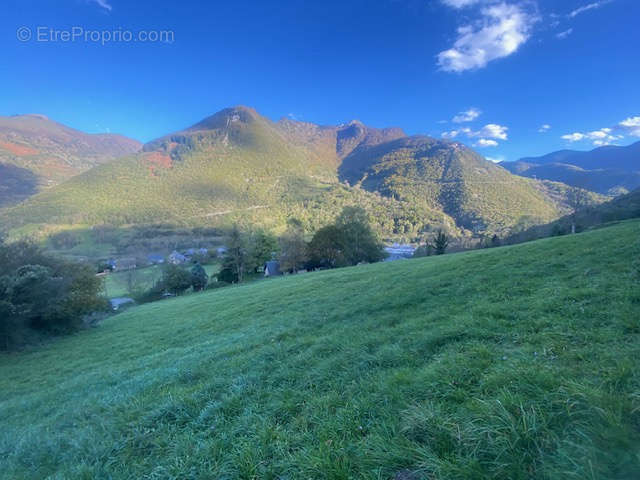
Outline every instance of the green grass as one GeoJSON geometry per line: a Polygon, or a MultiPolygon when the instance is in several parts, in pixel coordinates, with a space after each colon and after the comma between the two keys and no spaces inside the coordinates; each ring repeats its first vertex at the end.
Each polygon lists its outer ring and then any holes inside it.
{"type": "MultiPolygon", "coordinates": [[[[105,293],[108,298],[115,298],[133,295],[137,292],[129,292],[128,278],[130,273],[126,271],[120,271],[108,274],[105,278],[105,293]]],[[[134,279],[133,285],[135,290],[139,292],[143,292],[152,288],[157,281],[162,277],[162,266],[155,265],[137,269],[133,271],[134,279]]],[[[208,276],[216,275],[220,268],[220,264],[203,265],[208,276]]]]}
{"type": "Polygon", "coordinates": [[[390,479],[402,472],[426,479],[640,479],[640,301],[638,269],[640,221],[629,221],[604,229],[510,247],[288,277],[164,301],[132,309],[95,328],[22,354],[0,355],[0,477],[10,479],[390,479]]]}

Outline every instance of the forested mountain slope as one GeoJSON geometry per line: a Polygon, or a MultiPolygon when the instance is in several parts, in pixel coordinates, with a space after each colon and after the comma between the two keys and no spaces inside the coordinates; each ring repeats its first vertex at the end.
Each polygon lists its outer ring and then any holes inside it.
{"type": "Polygon", "coordinates": [[[234,107],[222,111],[189,128],[150,142],[141,153],[102,165],[42,194],[5,213],[6,223],[12,228],[43,224],[145,224],[163,222],[182,225],[227,225],[239,219],[270,228],[282,228],[288,218],[296,216],[312,231],[334,218],[344,205],[357,204],[367,208],[384,235],[412,235],[444,228],[454,235],[471,235],[507,231],[518,224],[545,223],[561,215],[565,208],[561,198],[549,195],[539,182],[518,177],[493,164],[460,143],[421,137],[408,137],[398,128],[379,129],[368,127],[357,120],[334,128],[289,120],[273,122],[247,107],[234,107]]]}

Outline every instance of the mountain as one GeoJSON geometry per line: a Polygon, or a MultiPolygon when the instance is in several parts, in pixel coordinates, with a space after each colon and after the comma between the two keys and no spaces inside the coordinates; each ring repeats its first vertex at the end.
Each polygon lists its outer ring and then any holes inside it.
{"type": "Polygon", "coordinates": [[[290,276],[189,295],[134,307],[76,335],[25,352],[0,355],[0,468],[4,479],[129,479],[158,478],[221,479],[570,480],[629,480],[640,478],[640,421],[640,297],[637,265],[639,220],[594,231],[507,247],[290,276]]]}
{"type": "Polygon", "coordinates": [[[139,142],[119,135],[107,134],[86,134],[55,122],[42,115],[19,115],[8,117],[0,117],[0,207],[17,203],[45,188],[56,185],[95,166],[124,155],[128,155],[139,150],[142,146],[139,142]]]}
{"type": "Polygon", "coordinates": [[[544,156],[523,158],[515,162],[504,162],[500,165],[515,174],[532,178],[545,179],[555,181],[609,195],[616,195],[630,191],[640,186],[640,141],[626,147],[614,146],[603,146],[588,152],[565,150],[554,152],[544,156]]]}
{"type": "Polygon", "coordinates": [[[640,218],[640,188],[629,193],[621,195],[606,202],[587,206],[579,210],[575,215],[571,214],[562,217],[548,224],[536,225],[512,235],[505,239],[505,243],[519,243],[569,233],[574,222],[579,231],[591,228],[596,228],[607,224],[631,219],[640,218]]]}
{"type": "Polygon", "coordinates": [[[419,136],[409,137],[399,128],[373,129],[356,120],[339,126],[322,126],[286,119],[274,122],[258,114],[254,109],[240,106],[223,110],[190,127],[147,143],[140,153],[98,166],[5,212],[4,217],[12,228],[35,224],[147,224],[160,222],[182,225],[223,225],[242,220],[276,229],[282,228],[290,217],[299,218],[311,231],[333,220],[343,206],[357,204],[367,208],[383,234],[412,236],[443,227],[455,235],[506,231],[520,223],[544,223],[558,217],[563,211],[561,195],[551,196],[541,182],[515,176],[488,161],[460,143],[419,136]]]}
{"type": "Polygon", "coordinates": [[[413,204],[440,211],[456,221],[456,225],[474,233],[509,229],[524,217],[549,218],[554,216],[556,209],[531,181],[516,177],[460,143],[438,140],[423,136],[411,136],[373,146],[367,145],[358,148],[342,162],[339,171],[341,178],[368,191],[376,191],[387,197],[403,200],[413,204]]]}

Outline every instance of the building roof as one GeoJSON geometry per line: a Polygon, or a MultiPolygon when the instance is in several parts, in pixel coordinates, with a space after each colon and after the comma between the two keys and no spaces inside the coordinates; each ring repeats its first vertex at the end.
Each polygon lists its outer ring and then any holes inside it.
{"type": "Polygon", "coordinates": [[[275,261],[268,261],[265,265],[265,275],[272,276],[277,276],[281,275],[279,262],[275,261]]]}

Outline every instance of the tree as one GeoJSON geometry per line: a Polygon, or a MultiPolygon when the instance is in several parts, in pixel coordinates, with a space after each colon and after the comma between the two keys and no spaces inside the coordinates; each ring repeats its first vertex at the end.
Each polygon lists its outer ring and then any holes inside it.
{"type": "Polygon", "coordinates": [[[272,260],[277,254],[279,247],[277,238],[271,234],[263,231],[258,231],[248,236],[249,250],[247,269],[249,271],[254,271],[259,267],[263,266],[266,262],[272,260]]]}
{"type": "Polygon", "coordinates": [[[299,221],[289,221],[289,227],[285,233],[280,239],[280,258],[279,256],[281,270],[295,273],[302,268],[308,260],[307,245],[304,239],[304,231],[299,221]]]}
{"type": "Polygon", "coordinates": [[[0,299],[4,298],[8,300],[0,300],[0,349],[8,350],[11,346],[17,343],[20,339],[24,326],[21,320],[17,314],[16,307],[9,301],[9,294],[8,285],[5,285],[6,277],[0,278],[0,299]]]}
{"type": "Polygon", "coordinates": [[[62,260],[45,253],[35,243],[22,241],[11,244],[0,244],[0,331],[0,348],[9,348],[29,330],[37,330],[47,333],[66,333],[79,328],[83,315],[97,310],[106,309],[106,300],[100,296],[101,282],[89,265],[62,260]]]}
{"type": "Polygon", "coordinates": [[[223,262],[223,267],[218,279],[225,278],[223,281],[232,280],[233,283],[237,282],[242,283],[244,279],[244,275],[251,258],[247,243],[246,237],[237,225],[234,225],[226,239],[225,243],[227,248],[223,262]]]}
{"type": "Polygon", "coordinates": [[[208,277],[205,270],[199,263],[195,263],[191,270],[191,285],[194,291],[201,291],[205,289],[207,285],[208,281],[208,277]]]}
{"type": "Polygon", "coordinates": [[[433,248],[436,255],[441,255],[445,254],[449,244],[449,239],[447,235],[441,230],[439,230],[434,239],[433,244],[433,248]]]}
{"type": "Polygon", "coordinates": [[[180,295],[192,286],[192,277],[191,273],[179,265],[168,264],[164,266],[163,276],[161,282],[162,287],[169,293],[176,295],[180,295]]]}
{"type": "Polygon", "coordinates": [[[383,246],[378,240],[370,225],[368,215],[365,210],[360,207],[345,207],[334,225],[330,225],[317,231],[309,245],[310,265],[332,268],[350,265],[355,265],[361,262],[377,262],[387,257],[383,246]]]}
{"type": "Polygon", "coordinates": [[[587,191],[583,189],[579,188],[573,188],[568,191],[567,197],[567,202],[572,210],[571,219],[571,233],[576,234],[577,216],[578,212],[582,209],[588,204],[589,200],[589,196],[587,191]]]}
{"type": "Polygon", "coordinates": [[[343,249],[346,262],[351,265],[355,265],[361,262],[377,262],[382,260],[387,256],[383,246],[378,240],[376,235],[372,229],[367,212],[362,207],[345,207],[336,221],[336,227],[341,231],[343,249]]]}
{"type": "Polygon", "coordinates": [[[308,247],[309,257],[309,266],[312,268],[333,268],[345,266],[347,265],[344,255],[344,251],[342,233],[338,227],[334,225],[328,225],[318,230],[313,237],[308,247]]]}
{"type": "Polygon", "coordinates": [[[131,268],[126,270],[125,274],[127,289],[128,294],[133,296],[139,293],[140,288],[140,281],[138,272],[136,268],[131,268]]]}
{"type": "Polygon", "coordinates": [[[108,302],[102,297],[103,287],[103,279],[96,276],[90,265],[79,263],[75,263],[67,262],[64,267],[64,272],[68,279],[68,289],[69,293],[61,305],[61,309],[62,319],[57,323],[66,325],[66,328],[72,330],[74,326],[72,322],[89,313],[106,309],[108,302]]]}

